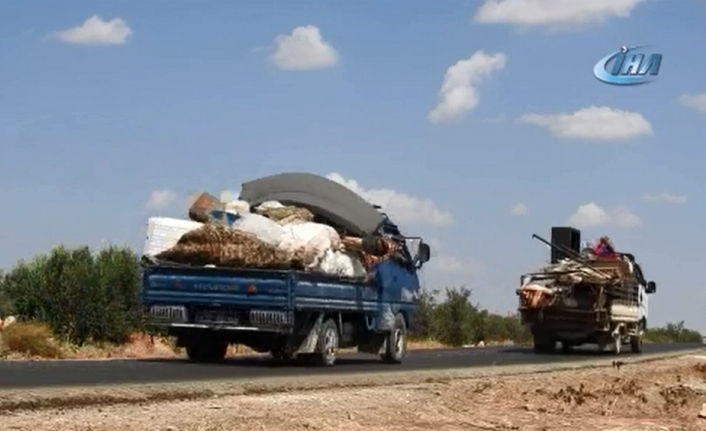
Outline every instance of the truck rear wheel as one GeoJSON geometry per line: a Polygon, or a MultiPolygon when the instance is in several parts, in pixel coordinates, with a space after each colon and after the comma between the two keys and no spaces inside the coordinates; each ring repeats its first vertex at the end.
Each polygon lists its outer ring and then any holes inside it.
{"type": "Polygon", "coordinates": [[[325,366],[330,367],[334,365],[336,360],[336,354],[339,347],[339,335],[337,326],[334,320],[330,319],[326,319],[323,324],[320,331],[315,355],[317,364],[321,366],[325,366]]]}
{"type": "Polygon", "coordinates": [[[646,325],[645,319],[640,321],[638,328],[638,335],[632,335],[630,338],[631,352],[635,354],[642,353],[643,349],[643,335],[646,325]]]}
{"type": "Polygon", "coordinates": [[[630,340],[631,352],[637,354],[642,353],[643,347],[643,343],[642,336],[640,335],[634,335],[630,337],[630,340]]]}
{"type": "Polygon", "coordinates": [[[275,348],[270,351],[271,357],[276,361],[280,362],[284,362],[292,360],[294,356],[292,352],[285,348],[275,348]]]}
{"type": "Polygon", "coordinates": [[[212,337],[194,338],[189,339],[185,345],[188,358],[193,362],[206,363],[218,362],[224,359],[227,352],[228,344],[227,342],[212,337]]]}
{"type": "Polygon", "coordinates": [[[535,353],[542,354],[546,354],[555,352],[556,346],[556,342],[551,334],[545,332],[540,330],[541,331],[533,331],[533,345],[535,353]]]}
{"type": "Polygon", "coordinates": [[[386,340],[386,351],[382,356],[382,360],[387,363],[393,363],[397,364],[401,363],[407,353],[407,331],[406,322],[402,314],[397,314],[395,320],[395,324],[386,340]]]}
{"type": "Polygon", "coordinates": [[[561,341],[561,350],[563,354],[569,354],[573,352],[573,349],[574,345],[566,341],[561,341]]]}

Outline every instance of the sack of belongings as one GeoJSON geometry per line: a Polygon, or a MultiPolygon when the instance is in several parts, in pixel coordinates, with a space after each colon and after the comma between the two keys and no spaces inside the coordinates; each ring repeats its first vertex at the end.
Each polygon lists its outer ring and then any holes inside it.
{"type": "Polygon", "coordinates": [[[253,213],[238,214],[240,215],[233,222],[231,227],[239,231],[250,233],[260,240],[271,246],[276,246],[280,244],[286,231],[279,224],[264,216],[253,213]]]}
{"type": "Polygon", "coordinates": [[[326,250],[320,258],[315,269],[322,273],[341,277],[356,278],[361,278],[366,277],[367,273],[365,268],[358,257],[354,253],[341,251],[330,250],[326,250]]]}
{"type": "Polygon", "coordinates": [[[328,250],[340,250],[342,246],[340,237],[336,231],[330,226],[324,224],[309,222],[302,222],[282,226],[283,233],[281,240],[280,247],[287,250],[305,249],[309,253],[316,256],[322,256],[328,250]]]}

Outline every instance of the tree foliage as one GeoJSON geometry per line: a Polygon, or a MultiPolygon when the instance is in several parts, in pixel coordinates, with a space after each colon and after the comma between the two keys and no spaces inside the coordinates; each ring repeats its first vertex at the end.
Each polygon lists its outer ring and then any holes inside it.
{"type": "Polygon", "coordinates": [[[129,248],[109,247],[93,254],[87,246],[70,250],[60,245],[47,254],[38,256],[28,262],[21,261],[0,280],[0,298],[4,297],[12,301],[10,307],[20,320],[46,323],[58,338],[80,345],[90,341],[123,343],[131,333],[139,329],[141,325],[141,304],[139,296],[140,268],[137,256],[129,248]]]}
{"type": "Polygon", "coordinates": [[[472,291],[464,287],[458,288],[446,288],[444,292],[446,298],[443,302],[436,299],[439,295],[440,291],[425,291],[420,295],[418,307],[413,321],[412,336],[417,339],[432,339],[449,346],[457,347],[482,342],[486,343],[490,341],[510,341],[523,344],[529,340],[529,335],[526,329],[522,326],[518,316],[514,315],[505,316],[492,313],[471,302],[472,291]]]}

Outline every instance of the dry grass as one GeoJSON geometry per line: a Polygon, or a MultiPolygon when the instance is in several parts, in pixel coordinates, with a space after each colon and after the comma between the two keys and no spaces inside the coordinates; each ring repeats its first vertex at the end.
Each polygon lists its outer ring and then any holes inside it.
{"type": "Polygon", "coordinates": [[[61,345],[53,338],[52,333],[48,325],[39,323],[18,323],[3,329],[0,333],[0,356],[4,356],[15,354],[25,357],[38,357],[52,359],[59,359],[64,357],[64,351],[61,345]]]}
{"type": "Polygon", "coordinates": [[[303,391],[299,387],[281,388],[276,391],[242,391],[238,394],[221,392],[204,385],[189,392],[180,384],[170,391],[163,391],[163,402],[155,402],[144,394],[136,394],[130,404],[90,406],[69,409],[27,405],[26,410],[0,414],[3,429],[42,431],[58,429],[69,431],[175,430],[182,431],[269,430],[274,431],[307,430],[375,431],[400,430],[418,431],[432,429],[443,431],[471,430],[588,431],[706,430],[706,420],[697,417],[702,403],[706,402],[706,364],[703,358],[678,358],[640,363],[627,363],[622,367],[587,368],[538,374],[527,367],[523,375],[503,376],[479,375],[463,379],[428,379],[421,374],[417,382],[390,386],[387,378],[379,374],[376,387],[374,375],[350,379],[352,386],[303,391]],[[371,383],[366,387],[358,386],[363,379],[371,383]]]}

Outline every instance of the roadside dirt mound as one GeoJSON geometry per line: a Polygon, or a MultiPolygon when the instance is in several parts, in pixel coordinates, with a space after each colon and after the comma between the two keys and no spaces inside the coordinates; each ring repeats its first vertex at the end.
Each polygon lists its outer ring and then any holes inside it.
{"type": "MultiPolygon", "coordinates": [[[[160,402],[145,402],[144,395],[136,394],[135,404],[93,406],[68,409],[24,410],[0,417],[3,425],[15,430],[40,431],[59,429],[80,430],[89,424],[92,431],[145,431],[149,430],[212,431],[265,430],[276,431],[309,430],[421,431],[431,429],[439,431],[475,430],[508,431],[659,431],[706,430],[706,419],[698,418],[701,405],[706,399],[701,387],[706,384],[706,360],[681,358],[614,367],[460,380],[435,380],[431,383],[385,386],[375,374],[356,376],[356,383],[368,378],[382,385],[375,387],[300,391],[286,390],[273,393],[261,391],[238,395],[218,394],[177,401],[166,397],[160,402]]],[[[214,386],[202,385],[201,390],[210,391],[214,386]]],[[[180,386],[175,392],[186,390],[187,386],[180,386]]],[[[513,367],[514,372],[521,372],[522,367],[513,367]]],[[[337,376],[329,376],[333,384],[337,376]]]]}

